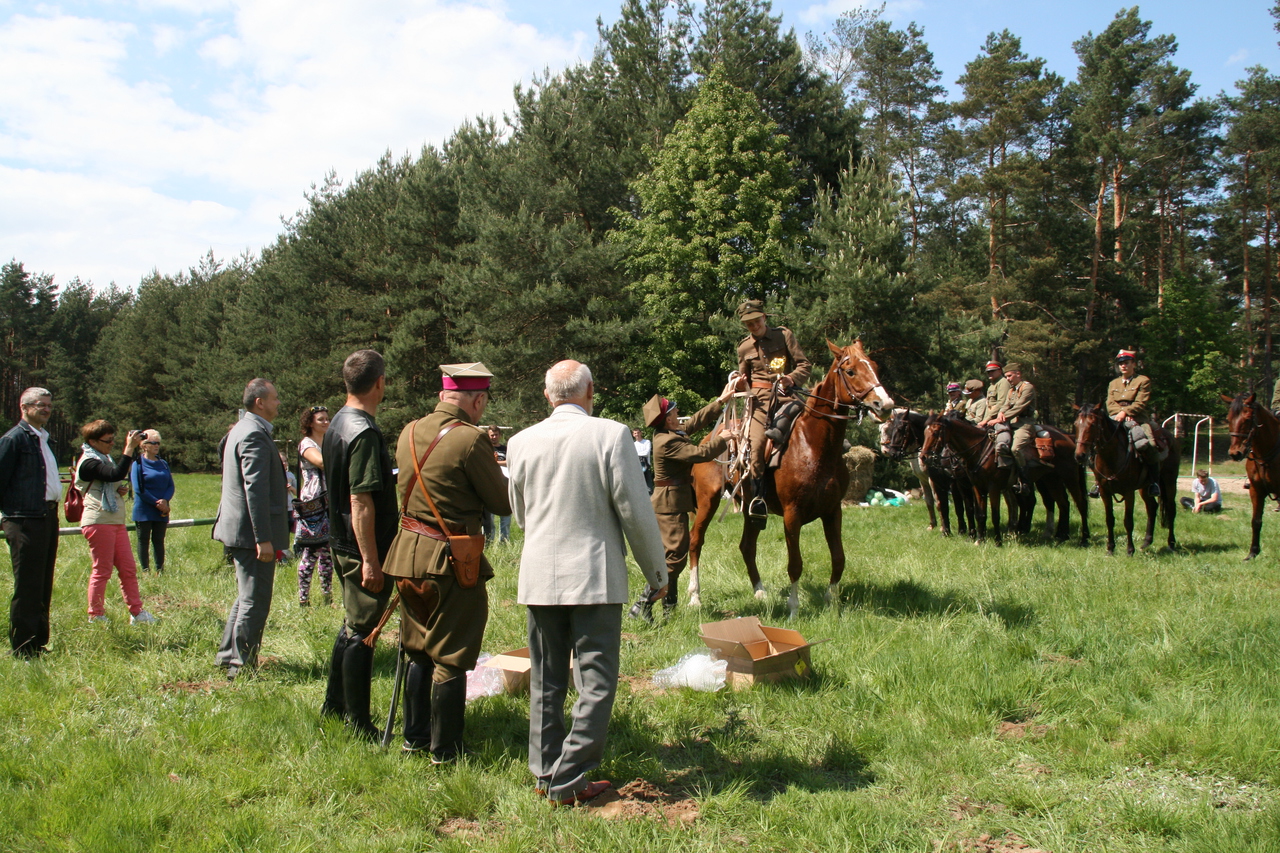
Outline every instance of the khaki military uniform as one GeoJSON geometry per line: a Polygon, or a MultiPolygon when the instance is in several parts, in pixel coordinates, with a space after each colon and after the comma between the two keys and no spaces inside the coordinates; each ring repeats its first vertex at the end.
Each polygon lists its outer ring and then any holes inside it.
{"type": "Polygon", "coordinates": [[[1273,389],[1271,400],[1271,407],[1273,411],[1279,409],[1280,409],[1280,378],[1278,378],[1273,389]]]}
{"type": "Polygon", "coordinates": [[[948,400],[944,408],[943,414],[957,413],[961,416],[966,416],[968,408],[968,401],[962,397],[955,400],[948,400]]]}
{"type": "Polygon", "coordinates": [[[987,418],[987,402],[985,398],[973,398],[968,401],[968,405],[964,416],[970,421],[976,424],[981,422],[987,418]]]}
{"type": "Polygon", "coordinates": [[[1035,428],[1034,418],[1036,407],[1036,392],[1033,384],[1024,379],[1016,387],[1012,386],[1000,412],[1004,414],[1006,423],[1012,431],[1012,453],[1015,460],[1023,464],[1036,458],[1034,450],[1035,428]],[[1033,451],[1028,455],[1024,455],[1024,450],[1029,443],[1033,451]]]}
{"type": "Polygon", "coordinates": [[[696,509],[691,473],[693,465],[715,459],[725,450],[728,442],[717,434],[702,445],[695,445],[685,434],[699,432],[714,424],[724,405],[718,401],[714,401],[695,414],[685,426],[684,431],[671,431],[660,428],[653,436],[654,489],[651,499],[663,543],[670,580],[668,599],[674,604],[675,579],[686,565],[690,543],[688,513],[696,509]]]}
{"type": "MultiPolygon", "coordinates": [[[[486,434],[472,425],[466,413],[455,404],[440,402],[431,414],[406,426],[399,438],[396,455],[403,514],[435,531],[438,523],[423,493],[424,484],[452,535],[482,533],[482,511],[501,516],[511,514],[507,483],[486,434]],[[422,486],[414,482],[417,464],[445,425],[462,422],[443,437],[422,468],[422,486]],[[412,444],[416,444],[418,459],[413,456],[412,444]],[[404,497],[411,482],[412,490],[404,497]]],[[[435,663],[433,678],[438,684],[463,675],[476,664],[489,610],[485,582],[494,575],[487,558],[481,557],[480,582],[470,590],[459,587],[448,560],[444,542],[401,527],[382,566],[385,573],[396,578],[403,605],[401,641],[410,658],[425,664],[428,658],[435,663]],[[421,579],[407,584],[403,579],[421,579]]]]}
{"type": "Polygon", "coordinates": [[[1148,462],[1158,462],[1158,451],[1155,446],[1153,427],[1149,421],[1151,382],[1145,375],[1137,374],[1127,382],[1122,375],[1112,380],[1108,387],[1106,404],[1108,413],[1113,419],[1122,411],[1126,411],[1128,419],[1133,422],[1126,425],[1136,448],[1146,456],[1148,462]]]}
{"type": "Polygon", "coordinates": [[[779,375],[789,375],[794,387],[802,387],[810,378],[811,362],[800,348],[792,332],[784,327],[770,327],[760,339],[749,334],[737,347],[738,369],[750,381],[749,394],[756,401],[749,429],[749,437],[751,448],[750,473],[753,478],[763,477],[765,472],[765,431],[767,427],[768,409],[773,396],[772,385],[779,375]],[[770,363],[781,358],[781,371],[771,370],[770,363]]]}
{"type": "Polygon", "coordinates": [[[989,385],[987,389],[986,400],[986,410],[988,417],[993,417],[1003,408],[1011,389],[1010,384],[1006,378],[1001,377],[998,381],[989,385]]]}

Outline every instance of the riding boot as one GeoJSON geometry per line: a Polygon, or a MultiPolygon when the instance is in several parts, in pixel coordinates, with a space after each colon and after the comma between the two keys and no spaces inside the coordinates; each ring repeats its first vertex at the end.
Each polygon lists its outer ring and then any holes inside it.
{"type": "Polygon", "coordinates": [[[1031,466],[1025,464],[1018,466],[1019,480],[1014,488],[1016,493],[1022,496],[1028,496],[1033,493],[1032,480],[1029,471],[1031,466]]]}
{"type": "Polygon", "coordinates": [[[371,684],[374,649],[364,644],[359,634],[351,632],[343,656],[342,685],[347,724],[358,737],[377,742],[381,737],[381,733],[372,722],[370,708],[371,684]]]}
{"type": "Polygon", "coordinates": [[[665,618],[670,618],[678,604],[678,586],[679,572],[669,576],[669,580],[668,591],[663,600],[663,613],[665,618]]]}
{"type": "Polygon", "coordinates": [[[1147,494],[1151,497],[1156,498],[1161,496],[1161,488],[1159,484],[1160,468],[1160,464],[1158,461],[1153,463],[1148,463],[1148,475],[1147,494]]]}
{"type": "Polygon", "coordinates": [[[403,710],[404,718],[404,735],[403,752],[407,754],[426,754],[430,748],[431,738],[431,695],[434,664],[429,661],[426,665],[410,661],[405,677],[403,710]]]}
{"type": "Polygon", "coordinates": [[[765,478],[752,478],[752,498],[749,504],[747,514],[754,524],[762,529],[767,521],[768,511],[767,504],[765,500],[765,478]]]}
{"type": "Polygon", "coordinates": [[[343,688],[343,663],[345,650],[348,640],[347,630],[344,625],[340,630],[335,641],[331,654],[328,680],[325,697],[320,712],[322,716],[343,719],[345,715],[345,702],[343,688]]]}
{"type": "Polygon", "coordinates": [[[443,682],[434,682],[430,711],[431,717],[431,760],[433,764],[443,764],[455,761],[463,754],[463,734],[465,722],[466,680],[464,676],[458,676],[443,682]]]}

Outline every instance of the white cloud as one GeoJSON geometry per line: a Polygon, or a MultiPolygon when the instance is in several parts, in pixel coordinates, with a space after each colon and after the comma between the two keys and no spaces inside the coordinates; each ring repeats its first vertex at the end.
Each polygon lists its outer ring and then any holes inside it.
{"type": "Polygon", "coordinates": [[[1224,64],[1227,66],[1242,64],[1247,60],[1250,54],[1249,50],[1246,48],[1241,48],[1231,55],[1224,64]]]}
{"type": "MultiPolygon", "coordinates": [[[[866,7],[875,8],[879,6],[878,0],[827,0],[827,2],[814,4],[799,11],[797,16],[803,24],[811,26],[835,20],[846,12],[866,7]]],[[[924,5],[920,0],[894,0],[885,4],[885,17],[890,20],[919,9],[924,5]]]]}
{"type": "Polygon", "coordinates": [[[152,0],[146,8],[163,8],[164,22],[126,17],[118,5],[99,8],[110,20],[74,17],[52,10],[0,20],[0,172],[5,177],[0,199],[0,255],[15,257],[33,270],[133,285],[154,266],[167,273],[193,265],[208,248],[232,255],[270,243],[280,231],[279,218],[302,207],[302,192],[332,169],[345,179],[372,165],[384,151],[417,153],[425,143],[441,143],[461,122],[478,115],[509,111],[513,85],[546,67],[559,68],[588,55],[592,45],[552,38],[508,18],[498,3],[391,0],[363,5],[340,0],[239,0],[225,3],[191,0],[152,0]],[[42,215],[27,220],[6,212],[38,209],[42,215]]]}

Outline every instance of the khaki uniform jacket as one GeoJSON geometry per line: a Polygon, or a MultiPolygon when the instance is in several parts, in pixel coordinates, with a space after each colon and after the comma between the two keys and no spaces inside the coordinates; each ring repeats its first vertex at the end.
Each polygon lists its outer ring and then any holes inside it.
{"type": "Polygon", "coordinates": [[[974,423],[979,423],[987,418],[988,404],[986,398],[976,398],[968,401],[968,406],[965,415],[968,420],[974,423]]]}
{"type": "Polygon", "coordinates": [[[1004,413],[1006,422],[1013,429],[1033,423],[1036,409],[1036,394],[1034,386],[1028,380],[1024,380],[1017,386],[1011,388],[1003,407],[999,411],[1004,413]]]}
{"type": "MultiPolygon", "coordinates": [[[[507,482],[494,456],[493,447],[486,434],[473,425],[462,408],[440,401],[433,413],[406,426],[399,437],[396,454],[399,471],[397,487],[402,503],[402,513],[433,527],[439,526],[420,485],[415,483],[406,503],[403,498],[408,484],[413,481],[417,460],[412,457],[411,432],[420,459],[444,426],[461,421],[462,425],[449,432],[432,451],[422,471],[422,480],[452,534],[478,534],[482,532],[481,514],[486,509],[496,516],[511,514],[507,482]]],[[[421,577],[451,573],[443,542],[401,528],[392,544],[383,565],[385,574],[397,577],[421,577]]],[[[493,571],[487,559],[481,558],[481,578],[493,577],[493,571]]]]}
{"type": "Polygon", "coordinates": [[[996,382],[989,385],[987,389],[986,400],[986,409],[988,417],[992,417],[1002,409],[1010,393],[1011,387],[1007,379],[1002,377],[996,382]]]}
{"type": "Polygon", "coordinates": [[[948,400],[944,408],[943,415],[955,412],[963,416],[967,416],[968,405],[968,401],[963,398],[954,401],[948,400]]]}
{"type": "MultiPolygon", "coordinates": [[[[768,365],[773,359],[781,357],[786,361],[782,372],[790,377],[795,387],[803,387],[810,377],[811,362],[800,348],[792,332],[787,327],[769,327],[764,335],[758,339],[750,334],[737,346],[738,370],[752,381],[772,381],[775,375],[768,365]]],[[[769,392],[765,389],[750,389],[753,396],[767,396],[769,392]]]]}
{"type": "Polygon", "coordinates": [[[699,432],[714,424],[724,406],[718,401],[714,401],[695,414],[685,426],[685,433],[661,429],[655,433],[653,440],[653,457],[655,486],[651,499],[655,514],[692,512],[696,507],[691,475],[692,465],[714,459],[727,447],[727,441],[718,435],[713,437],[705,445],[696,445],[684,434],[699,432]],[[656,485],[663,480],[674,481],[674,485],[656,485]]]}
{"type": "Polygon", "coordinates": [[[1107,412],[1113,419],[1122,409],[1137,423],[1142,424],[1147,422],[1151,392],[1151,383],[1148,377],[1138,374],[1126,384],[1122,376],[1114,378],[1108,386],[1107,399],[1107,412]]]}

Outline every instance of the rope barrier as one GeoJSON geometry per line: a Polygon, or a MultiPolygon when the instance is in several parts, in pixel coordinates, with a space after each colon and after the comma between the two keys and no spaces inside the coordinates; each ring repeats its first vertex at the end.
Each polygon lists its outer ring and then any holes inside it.
{"type": "MultiPolygon", "coordinates": [[[[175,528],[205,526],[210,526],[214,524],[216,518],[205,518],[201,519],[183,519],[171,520],[168,525],[170,529],[175,528]]],[[[59,527],[59,536],[77,535],[81,534],[81,529],[78,525],[74,527],[59,527]]],[[[136,526],[131,523],[127,525],[127,531],[132,531],[136,530],[136,526]]],[[[6,535],[0,530],[0,540],[7,539],[6,535]]]]}

